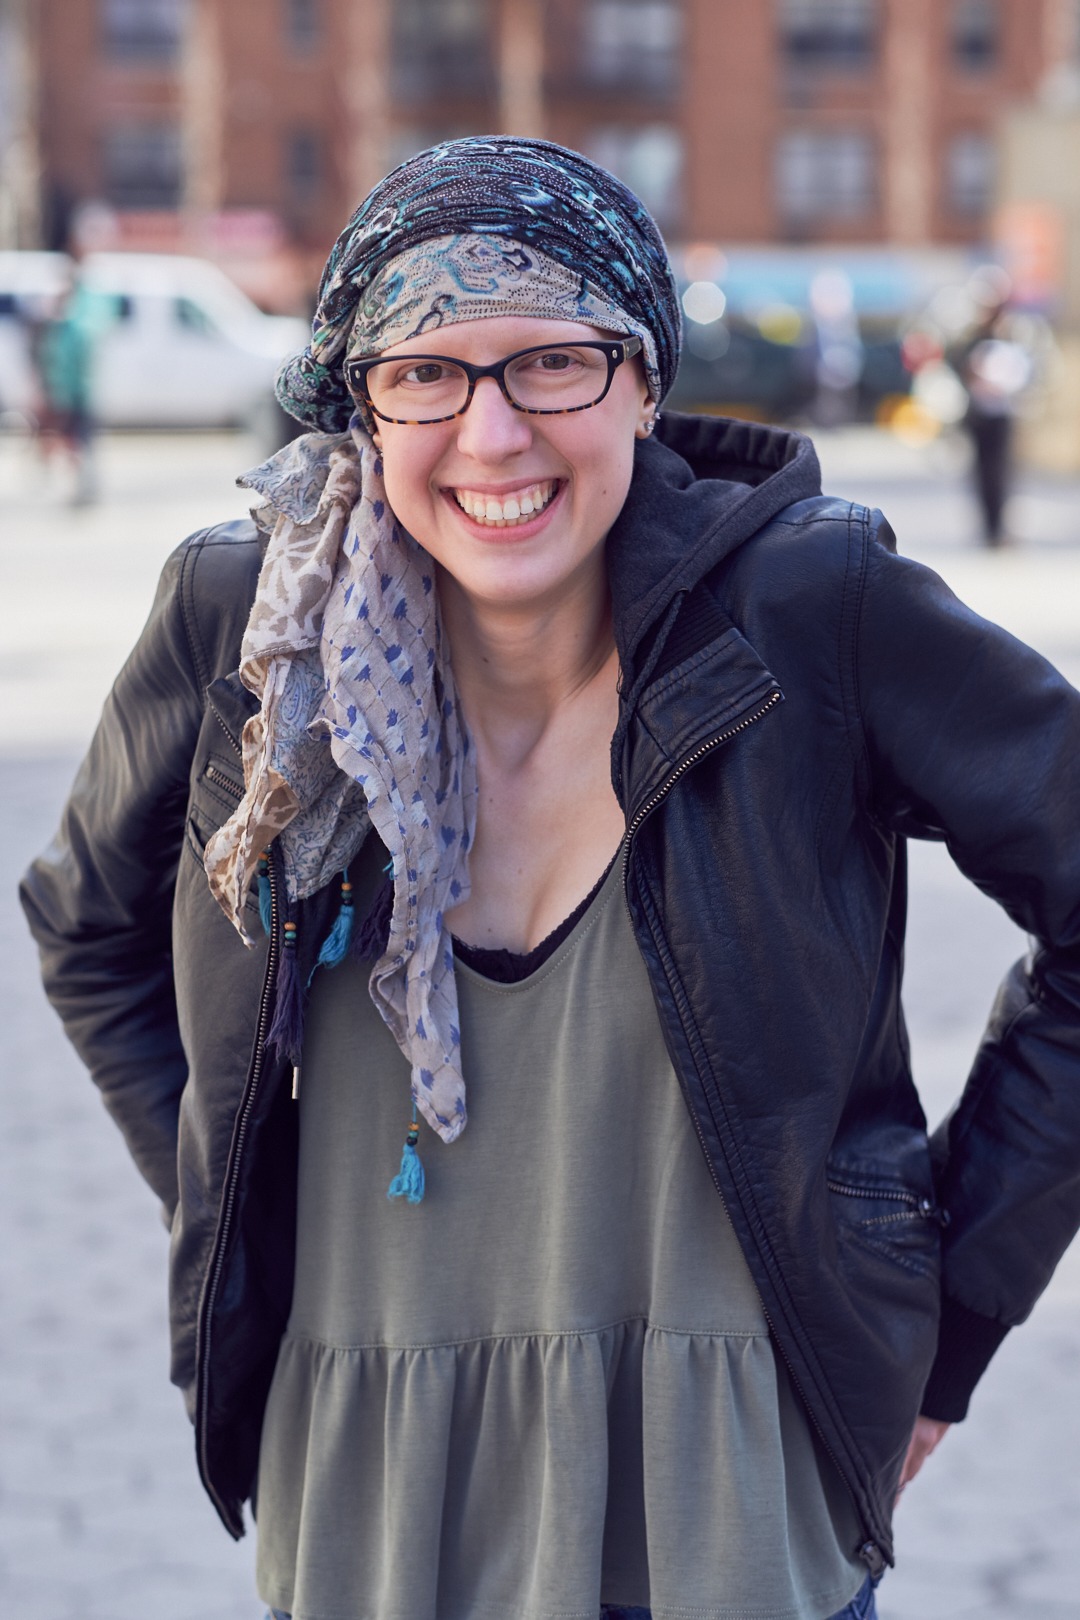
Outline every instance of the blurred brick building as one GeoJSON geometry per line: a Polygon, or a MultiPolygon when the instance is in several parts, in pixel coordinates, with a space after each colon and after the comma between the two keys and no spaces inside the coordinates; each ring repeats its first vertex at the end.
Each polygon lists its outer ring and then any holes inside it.
{"type": "Polygon", "coordinates": [[[363,191],[392,163],[437,136],[495,129],[544,134],[584,149],[623,175],[655,210],[670,236],[684,240],[964,243],[983,236],[995,182],[995,125],[1008,106],[1029,99],[1076,48],[1076,0],[37,0],[25,10],[34,74],[43,234],[58,246],[76,206],[98,198],[166,246],[171,221],[213,220],[226,247],[256,250],[275,236],[317,261],[363,191]]]}

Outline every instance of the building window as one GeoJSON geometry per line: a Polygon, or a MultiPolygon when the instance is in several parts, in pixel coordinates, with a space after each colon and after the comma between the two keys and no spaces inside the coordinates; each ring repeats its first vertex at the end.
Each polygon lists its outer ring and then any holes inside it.
{"type": "Polygon", "coordinates": [[[163,122],[141,122],[116,125],[104,132],[104,177],[107,200],[120,207],[171,208],[178,206],[181,197],[182,173],[180,132],[177,125],[163,122]]]}
{"type": "Polygon", "coordinates": [[[318,47],[321,38],[322,24],[320,0],[284,0],[284,19],[286,42],[292,50],[302,53],[309,53],[318,47]]]}
{"type": "Polygon", "coordinates": [[[951,18],[951,44],[953,61],[961,71],[978,73],[992,69],[996,64],[999,51],[999,12],[996,0],[954,0],[951,18]]]}
{"type": "Polygon", "coordinates": [[[596,87],[642,90],[656,94],[672,94],[678,89],[683,17],[679,0],[589,0],[583,16],[585,77],[596,87]]]}
{"type": "Polygon", "coordinates": [[[996,176],[996,157],[993,138],[984,132],[970,131],[955,136],[946,147],[946,197],[950,211],[967,219],[979,218],[987,213],[991,204],[996,176]]]}
{"type": "Polygon", "coordinates": [[[858,71],[867,68],[873,61],[876,46],[878,17],[878,0],[780,0],[781,47],[788,66],[819,71],[858,71]]]}
{"type": "Polygon", "coordinates": [[[285,183],[288,196],[294,206],[302,206],[311,202],[319,195],[323,180],[322,143],[318,132],[308,129],[295,129],[287,135],[285,145],[285,183]]]}
{"type": "Polygon", "coordinates": [[[166,66],[176,63],[180,58],[189,0],[102,0],[101,19],[103,44],[106,54],[113,60],[150,63],[166,66]]]}
{"type": "Polygon", "coordinates": [[[875,150],[871,136],[862,131],[830,130],[826,131],[796,131],[781,137],[777,152],[776,173],[778,209],[784,221],[796,227],[829,222],[860,221],[873,212],[876,199],[875,150]]]}
{"type": "Polygon", "coordinates": [[[398,0],[391,12],[394,91],[405,97],[491,93],[494,82],[490,43],[494,25],[488,0],[398,0]]]}
{"type": "Polygon", "coordinates": [[[585,146],[588,155],[612,172],[634,191],[662,226],[678,226],[681,209],[681,183],[683,164],[683,146],[680,133],[669,125],[654,124],[646,126],[607,126],[593,130],[585,146]]]}

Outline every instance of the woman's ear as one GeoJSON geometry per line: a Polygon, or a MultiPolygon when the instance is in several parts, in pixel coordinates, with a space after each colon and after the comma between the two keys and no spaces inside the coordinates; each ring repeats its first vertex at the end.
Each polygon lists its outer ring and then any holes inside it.
{"type": "Polygon", "coordinates": [[[640,439],[646,439],[652,434],[659,418],[654,401],[650,398],[644,406],[634,435],[640,439]]]}

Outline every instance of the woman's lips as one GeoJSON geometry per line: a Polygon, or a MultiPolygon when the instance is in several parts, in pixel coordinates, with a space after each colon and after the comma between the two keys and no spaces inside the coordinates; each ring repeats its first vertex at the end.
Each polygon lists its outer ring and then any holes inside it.
{"type": "Polygon", "coordinates": [[[530,484],[521,484],[520,488],[495,495],[481,489],[452,488],[446,491],[460,510],[480,528],[512,530],[529,527],[548,509],[563,486],[557,478],[542,478],[530,484]]]}

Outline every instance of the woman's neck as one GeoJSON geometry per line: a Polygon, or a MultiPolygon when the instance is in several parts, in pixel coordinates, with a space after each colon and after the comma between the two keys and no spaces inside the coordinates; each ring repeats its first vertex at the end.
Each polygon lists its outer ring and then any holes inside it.
{"type": "Polygon", "coordinates": [[[568,916],[605,870],[624,832],[624,819],[610,782],[610,741],[618,718],[618,667],[606,573],[601,564],[583,584],[561,594],[557,607],[493,604],[469,599],[444,575],[440,584],[440,603],[453,661],[454,676],[474,750],[479,792],[475,832],[469,855],[470,892],[446,917],[456,935],[475,945],[529,951],[568,916]]]}
{"type": "Polygon", "coordinates": [[[477,601],[467,596],[443,570],[439,575],[440,607],[452,657],[455,682],[470,729],[483,753],[495,752],[508,769],[528,756],[544,735],[555,715],[596,683],[614,686],[617,666],[606,572],[601,567],[553,604],[502,605],[477,601]]]}

